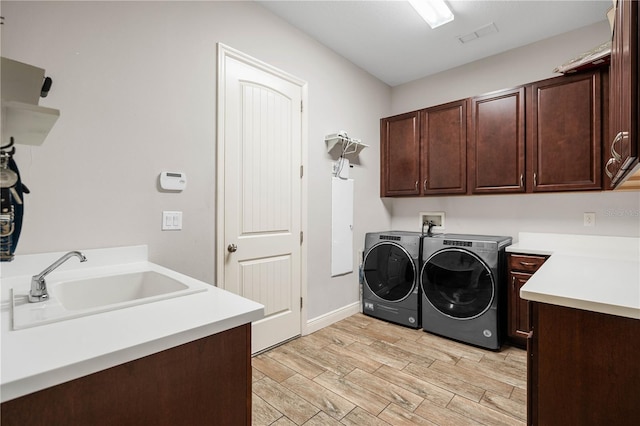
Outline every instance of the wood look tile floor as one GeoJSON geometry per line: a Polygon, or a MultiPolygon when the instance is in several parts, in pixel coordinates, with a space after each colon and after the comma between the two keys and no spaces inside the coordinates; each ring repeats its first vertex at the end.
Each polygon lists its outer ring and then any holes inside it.
{"type": "Polygon", "coordinates": [[[485,350],[416,330],[388,323],[360,314],[356,314],[330,326],[256,356],[252,360],[253,386],[252,407],[253,425],[323,425],[526,425],[526,351],[505,345],[499,352],[485,350]]]}

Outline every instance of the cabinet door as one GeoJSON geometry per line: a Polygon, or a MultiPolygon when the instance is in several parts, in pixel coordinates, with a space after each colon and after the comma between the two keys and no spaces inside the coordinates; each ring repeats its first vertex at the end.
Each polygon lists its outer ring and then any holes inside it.
{"type": "Polygon", "coordinates": [[[381,119],[381,196],[419,195],[420,161],[419,113],[418,111],[387,118],[381,119]]]}
{"type": "Polygon", "coordinates": [[[525,168],[525,89],[522,87],[473,98],[471,104],[469,122],[470,126],[469,139],[469,185],[472,193],[490,193],[525,192],[524,178],[525,168]]]}
{"type": "Polygon", "coordinates": [[[530,85],[531,96],[527,98],[528,108],[528,148],[529,168],[527,184],[532,192],[574,190],[601,189],[601,84],[599,70],[588,73],[578,74],[541,81],[530,85]]]}
{"type": "Polygon", "coordinates": [[[509,253],[507,259],[508,276],[507,319],[507,334],[511,343],[521,347],[525,347],[527,343],[527,338],[532,329],[529,314],[529,302],[520,298],[520,289],[528,280],[542,265],[546,261],[547,256],[525,254],[509,253]]]}
{"type": "Polygon", "coordinates": [[[534,332],[528,355],[529,378],[527,382],[527,391],[529,411],[527,425],[595,425],[636,426],[640,417],[640,372],[637,355],[640,351],[640,320],[541,303],[533,302],[532,307],[532,324],[534,332]]]}
{"type": "Polygon", "coordinates": [[[466,142],[467,138],[466,127],[466,99],[426,109],[421,111],[421,188],[423,194],[466,194],[466,142]]]}
{"type": "Polygon", "coordinates": [[[75,379],[46,388],[2,403],[0,407],[0,421],[3,426],[56,425],[75,426],[152,425],[156,426],[199,425],[235,426],[252,424],[251,324],[247,324],[190,342],[75,379]]]}
{"type": "Polygon", "coordinates": [[[640,117],[638,75],[639,70],[638,59],[638,46],[640,42],[638,34],[638,1],[624,0],[618,0],[616,11],[611,58],[611,75],[612,81],[610,95],[611,112],[610,116],[611,126],[610,139],[605,143],[606,155],[609,159],[605,166],[605,172],[610,177],[614,186],[622,181],[628,170],[634,168],[638,161],[638,149],[637,121],[640,117]]]}
{"type": "Polygon", "coordinates": [[[528,301],[520,298],[520,289],[528,280],[532,274],[516,272],[510,272],[509,275],[508,326],[508,335],[511,341],[522,347],[526,346],[527,337],[531,329],[529,316],[528,301]]]}

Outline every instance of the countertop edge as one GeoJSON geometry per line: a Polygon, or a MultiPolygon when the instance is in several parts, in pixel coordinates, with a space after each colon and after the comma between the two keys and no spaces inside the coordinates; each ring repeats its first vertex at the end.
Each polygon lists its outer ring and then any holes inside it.
{"type": "Polygon", "coordinates": [[[255,309],[225,320],[181,332],[117,351],[105,354],[98,357],[86,360],[12,382],[2,384],[1,401],[3,403],[22,396],[70,381],[119,365],[188,343],[250,323],[263,317],[262,309],[255,309]]]}
{"type": "Polygon", "coordinates": [[[550,256],[554,254],[553,250],[544,249],[536,248],[531,248],[521,247],[517,245],[511,246],[507,246],[505,250],[507,253],[520,254],[531,255],[535,255],[550,256]]]}
{"type": "Polygon", "coordinates": [[[531,277],[522,287],[519,293],[521,298],[534,302],[544,303],[640,320],[640,298],[638,290],[640,286],[640,261],[638,253],[640,238],[627,237],[585,236],[521,233],[520,242],[506,248],[507,252],[511,254],[541,255],[550,257],[531,277]],[[602,284],[614,285],[620,293],[604,294],[602,284]]]}
{"type": "Polygon", "coordinates": [[[564,307],[617,316],[640,320],[640,310],[632,307],[627,307],[583,300],[570,298],[531,291],[523,290],[521,292],[521,297],[532,302],[549,304],[564,307]]]}

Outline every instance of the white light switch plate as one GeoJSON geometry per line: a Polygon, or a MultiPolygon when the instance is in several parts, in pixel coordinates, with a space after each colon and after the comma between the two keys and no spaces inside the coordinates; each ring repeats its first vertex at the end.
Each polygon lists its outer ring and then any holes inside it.
{"type": "Polygon", "coordinates": [[[162,220],[162,230],[182,230],[182,211],[163,211],[162,220]]]}

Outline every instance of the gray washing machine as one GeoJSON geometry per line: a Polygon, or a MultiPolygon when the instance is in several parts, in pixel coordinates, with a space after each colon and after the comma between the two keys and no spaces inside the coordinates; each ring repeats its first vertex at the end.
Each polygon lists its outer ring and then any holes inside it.
{"type": "Polygon", "coordinates": [[[421,274],[420,272],[422,325],[425,331],[481,347],[493,350],[500,349],[506,330],[506,259],[505,248],[512,243],[511,237],[455,234],[444,234],[438,238],[425,238],[423,244],[421,274]]]}
{"type": "Polygon", "coordinates": [[[363,288],[362,292],[363,304],[363,314],[417,329],[421,326],[420,317],[420,298],[418,277],[419,273],[422,234],[418,232],[398,231],[367,233],[365,237],[364,257],[362,267],[362,274],[363,288]]]}

